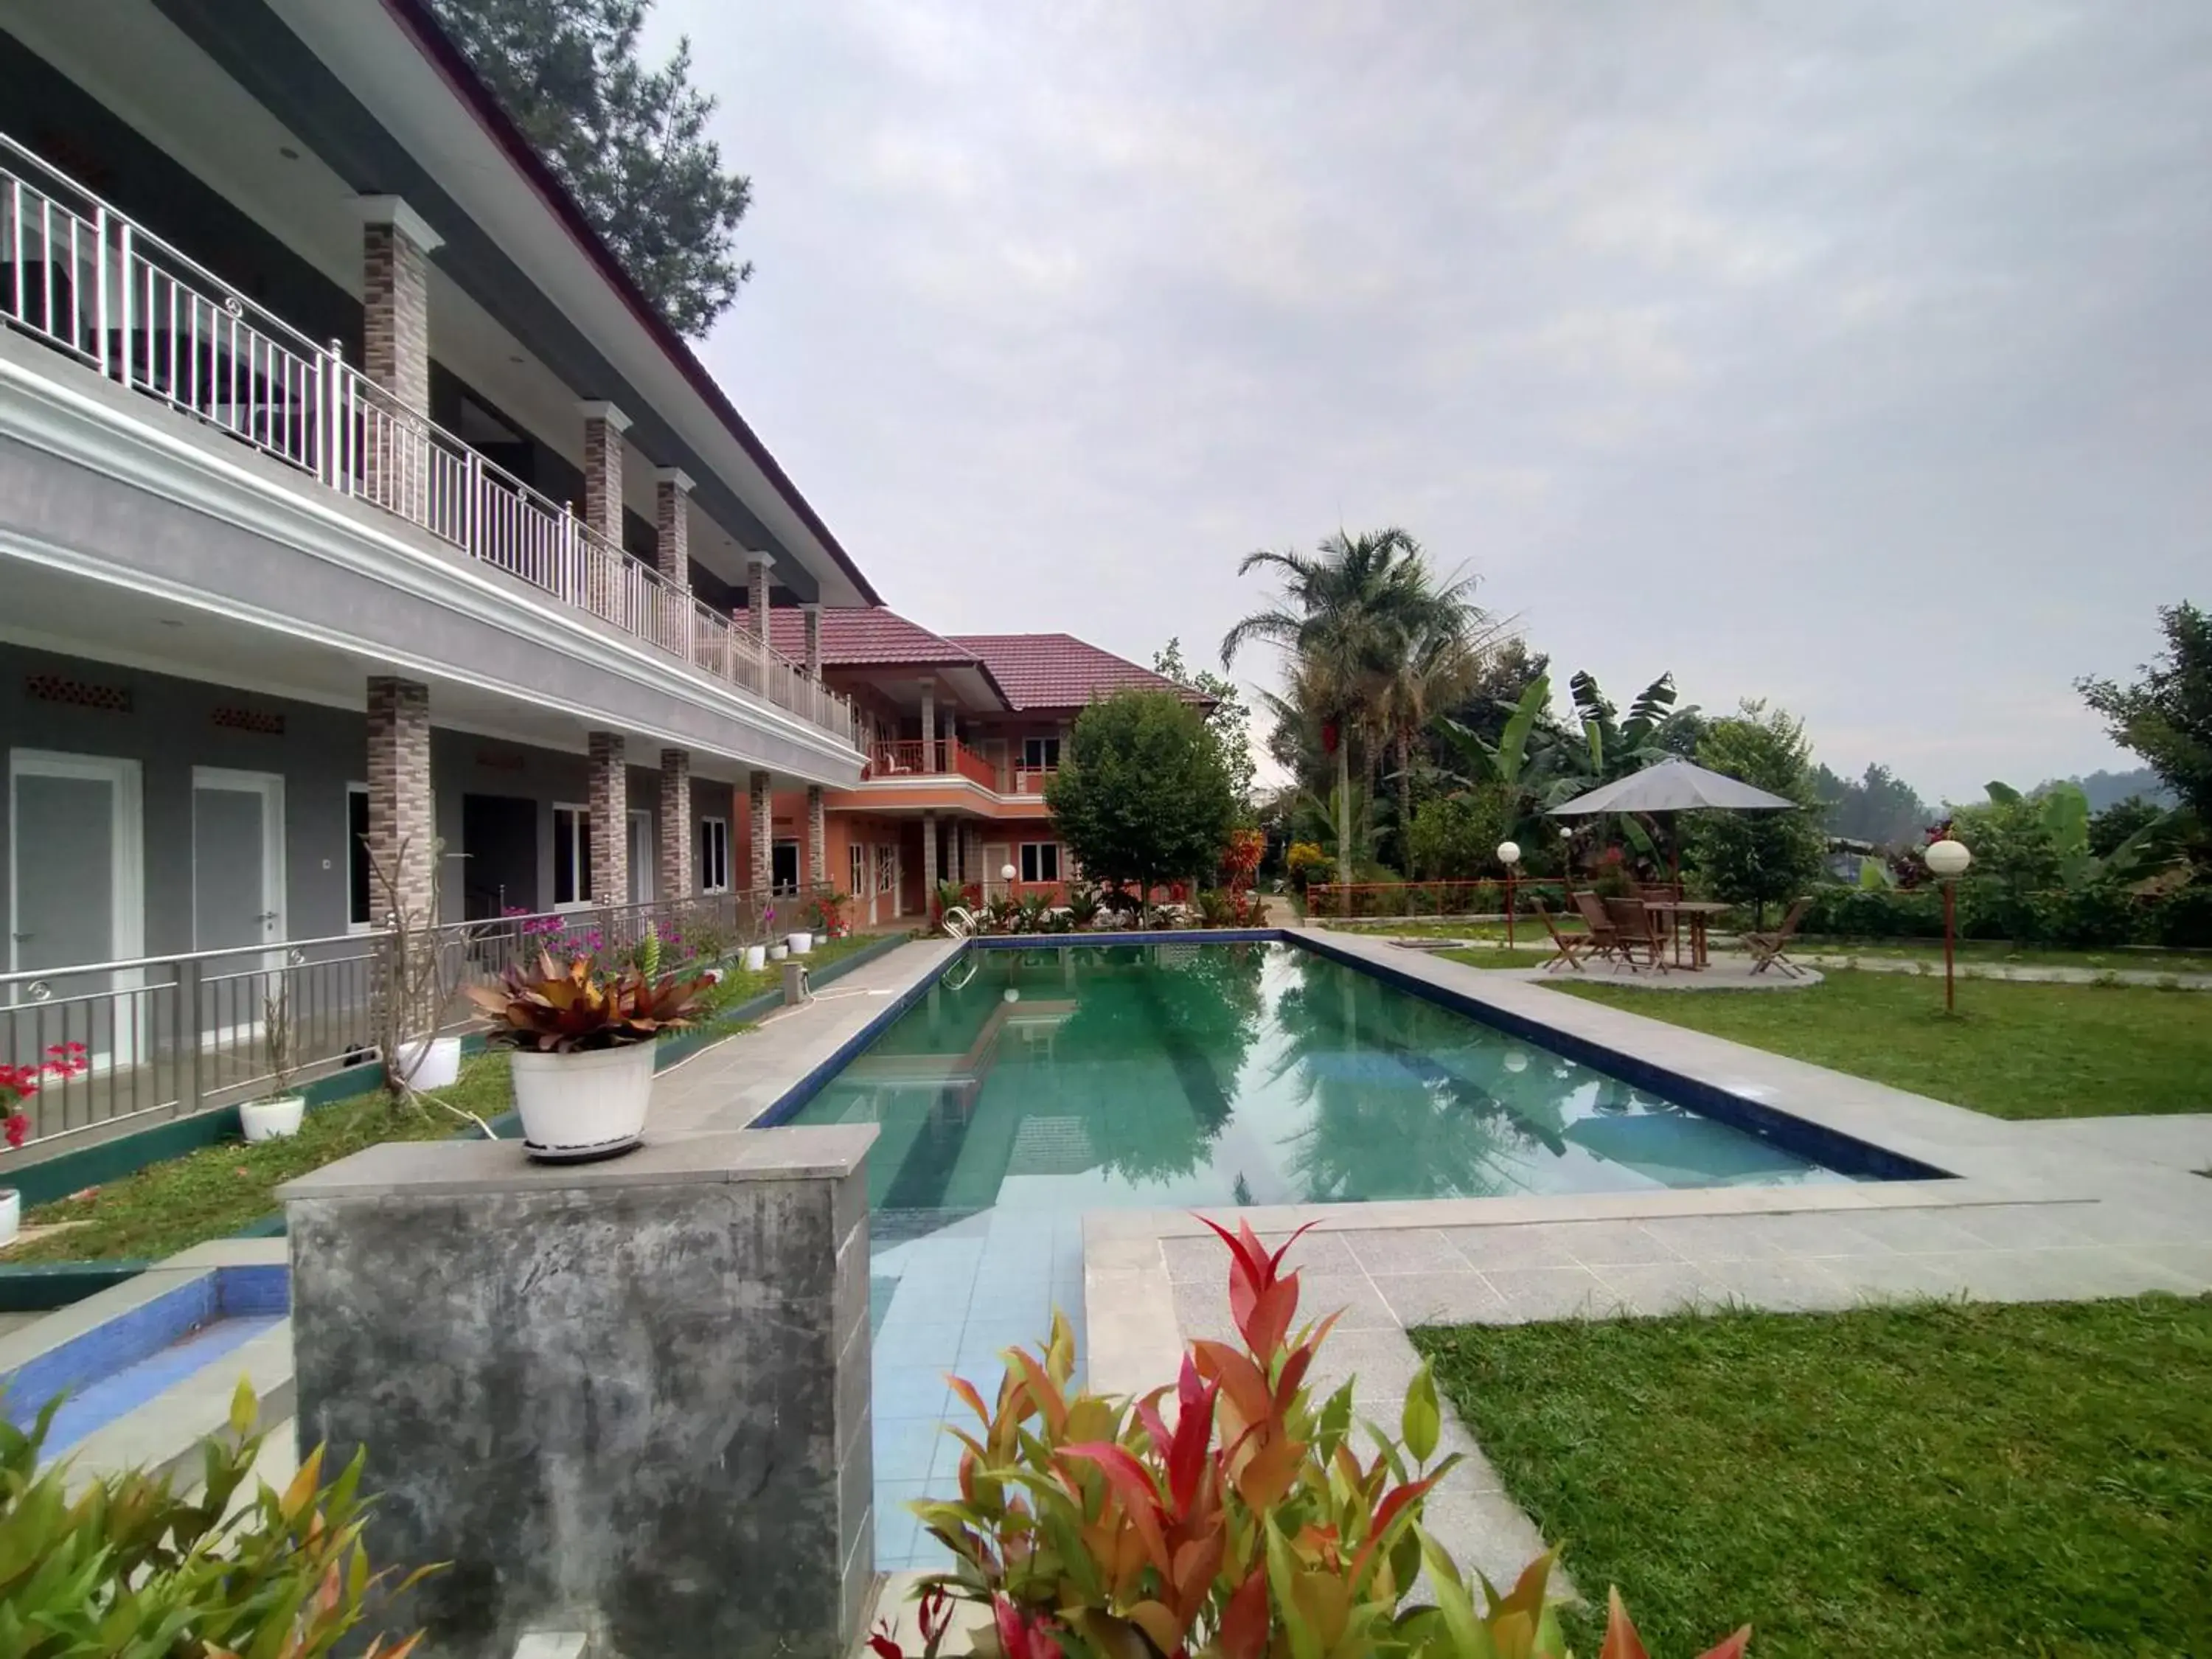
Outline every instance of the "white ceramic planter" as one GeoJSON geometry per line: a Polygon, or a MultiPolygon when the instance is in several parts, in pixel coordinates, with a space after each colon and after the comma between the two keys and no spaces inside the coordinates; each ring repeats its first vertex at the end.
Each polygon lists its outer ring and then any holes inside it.
{"type": "Polygon", "coordinates": [[[805,955],[810,953],[813,946],[814,936],[811,931],[796,931],[788,935],[787,942],[792,955],[805,955]]]}
{"type": "Polygon", "coordinates": [[[295,1135],[301,1126],[305,1103],[303,1096],[291,1096],[240,1103],[239,1109],[244,1137],[251,1144],[295,1135]]]}
{"type": "Polygon", "coordinates": [[[786,944],[778,943],[767,948],[767,957],[769,961],[782,961],[788,954],[788,947],[786,944]]]}
{"type": "Polygon", "coordinates": [[[20,1229],[21,1205],[20,1192],[12,1188],[0,1188],[0,1246],[10,1243],[17,1237],[20,1229]]]}
{"type": "Polygon", "coordinates": [[[458,1080],[462,1039],[458,1036],[443,1036],[428,1040],[404,1042],[398,1047],[399,1073],[418,1091],[428,1091],[446,1087],[458,1080]]]}
{"type": "Polygon", "coordinates": [[[765,966],[767,947],[763,945],[755,945],[745,947],[743,958],[743,965],[747,971],[760,972],[765,966]]]}
{"type": "Polygon", "coordinates": [[[515,1107],[522,1121],[526,1151],[533,1158],[546,1161],[583,1161],[626,1152],[641,1140],[653,1074],[655,1045],[649,1042],[578,1054],[550,1054],[519,1049],[511,1054],[515,1107]]]}

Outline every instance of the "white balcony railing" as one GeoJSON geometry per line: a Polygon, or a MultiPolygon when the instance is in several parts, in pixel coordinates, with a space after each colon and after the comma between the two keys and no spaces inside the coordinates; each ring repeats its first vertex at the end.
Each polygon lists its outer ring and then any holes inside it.
{"type": "Polygon", "coordinates": [[[103,375],[198,417],[338,491],[391,512],[471,555],[852,744],[855,732],[851,703],[650,565],[635,558],[557,503],[401,404],[344,361],[337,343],[319,345],[0,133],[0,320],[93,366],[103,375]]]}

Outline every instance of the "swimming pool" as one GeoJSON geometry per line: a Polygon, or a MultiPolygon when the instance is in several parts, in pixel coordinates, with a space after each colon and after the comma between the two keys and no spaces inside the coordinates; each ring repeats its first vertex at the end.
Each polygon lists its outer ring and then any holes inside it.
{"type": "Polygon", "coordinates": [[[1767,1133],[1724,1122],[1298,945],[1164,943],[968,950],[787,1121],[879,1125],[869,1160],[878,1566],[936,1564],[902,1504],[951,1489],[959,1448],[941,1432],[949,1370],[994,1385],[1005,1346],[1041,1340],[1055,1305],[1076,1322],[1082,1352],[1082,1215],[1098,1207],[1175,1208],[1596,1192],[1728,1184],[1826,1183],[1854,1179],[1767,1133]]]}

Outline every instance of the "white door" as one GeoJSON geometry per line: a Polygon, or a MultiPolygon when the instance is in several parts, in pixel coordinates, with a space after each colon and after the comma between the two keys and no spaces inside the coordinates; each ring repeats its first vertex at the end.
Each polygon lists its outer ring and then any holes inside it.
{"type": "MultiPolygon", "coordinates": [[[[193,772],[192,849],[193,945],[197,951],[216,951],[255,945],[278,945],[286,938],[283,778],[276,775],[196,767],[193,772]]],[[[219,964],[218,973],[245,965],[243,958],[236,964],[219,964]]]]}
{"type": "MultiPolygon", "coordinates": [[[[16,749],[9,754],[9,919],[10,970],[26,971],[137,958],[143,954],[143,827],[141,770],[136,760],[16,749]]],[[[52,1005],[27,1040],[36,1049],[55,1041],[83,1041],[99,1063],[128,1062],[143,1013],[131,1000],[109,997],[143,985],[142,971],[125,969],[101,975],[58,974],[18,988],[9,1001],[52,1005]]],[[[0,1059],[27,1060],[30,1054],[7,1054],[0,1059]]]]}

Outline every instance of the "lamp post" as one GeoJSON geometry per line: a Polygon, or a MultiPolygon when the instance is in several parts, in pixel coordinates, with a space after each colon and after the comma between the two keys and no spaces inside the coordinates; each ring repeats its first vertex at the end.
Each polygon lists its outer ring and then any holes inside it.
{"type": "Polygon", "coordinates": [[[1003,865],[1000,872],[1006,891],[1006,896],[1010,900],[1012,896],[1012,888],[1018,873],[1017,866],[1012,861],[1003,865]]]}
{"type": "Polygon", "coordinates": [[[1948,836],[1929,845],[1923,851],[1924,864],[1942,884],[1945,937],[1946,1013],[1954,1012],[1954,891],[1956,880],[1971,865],[1972,854],[1964,844],[1948,836]]]}
{"type": "Polygon", "coordinates": [[[1509,950],[1515,945],[1515,888],[1516,869],[1521,856],[1521,849],[1515,842],[1508,840],[1500,843],[1495,851],[1505,871],[1505,915],[1509,950]]]}

